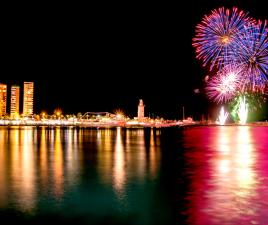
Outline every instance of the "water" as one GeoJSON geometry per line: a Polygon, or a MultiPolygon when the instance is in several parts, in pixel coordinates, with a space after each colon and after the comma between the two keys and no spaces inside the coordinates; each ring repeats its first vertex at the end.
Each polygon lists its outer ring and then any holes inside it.
{"type": "Polygon", "coordinates": [[[102,129],[27,127],[0,127],[0,212],[1,222],[27,224],[47,224],[51,223],[68,224],[186,224],[198,225],[231,224],[268,224],[268,127],[235,126],[213,127],[170,128],[158,129],[126,129],[122,128],[102,129]]]}

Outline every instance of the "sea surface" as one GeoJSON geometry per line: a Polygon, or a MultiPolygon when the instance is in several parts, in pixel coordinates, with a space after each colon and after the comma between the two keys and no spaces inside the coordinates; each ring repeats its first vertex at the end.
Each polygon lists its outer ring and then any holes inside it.
{"type": "Polygon", "coordinates": [[[157,224],[224,225],[268,225],[268,127],[262,126],[205,126],[187,127],[130,129],[126,128],[99,129],[95,128],[59,127],[12,127],[0,127],[0,224],[113,224],[152,225],[157,224]]]}

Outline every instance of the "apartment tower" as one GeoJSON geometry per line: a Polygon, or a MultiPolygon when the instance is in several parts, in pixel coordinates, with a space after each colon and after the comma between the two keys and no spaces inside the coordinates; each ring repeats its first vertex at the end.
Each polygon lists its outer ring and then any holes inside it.
{"type": "Polygon", "coordinates": [[[15,118],[19,116],[19,111],[20,95],[20,87],[16,85],[12,85],[11,88],[11,97],[10,112],[10,116],[11,118],[15,118]]]}
{"type": "Polygon", "coordinates": [[[7,85],[5,84],[1,84],[0,82],[0,116],[4,116],[6,115],[7,101],[6,103],[7,97],[7,85]]]}
{"type": "Polygon", "coordinates": [[[34,83],[32,82],[24,82],[24,86],[23,103],[23,115],[25,116],[29,116],[33,115],[33,105],[34,89],[34,83]]]}

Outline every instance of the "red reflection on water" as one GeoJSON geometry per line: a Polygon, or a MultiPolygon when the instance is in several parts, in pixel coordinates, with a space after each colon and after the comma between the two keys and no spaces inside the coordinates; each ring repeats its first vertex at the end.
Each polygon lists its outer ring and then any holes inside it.
{"type": "Polygon", "coordinates": [[[268,218],[267,214],[268,210],[268,155],[266,150],[268,145],[268,127],[232,126],[227,126],[223,127],[202,127],[185,130],[184,135],[184,139],[185,155],[188,166],[186,172],[190,180],[189,190],[187,194],[187,214],[189,224],[268,224],[268,218]]]}

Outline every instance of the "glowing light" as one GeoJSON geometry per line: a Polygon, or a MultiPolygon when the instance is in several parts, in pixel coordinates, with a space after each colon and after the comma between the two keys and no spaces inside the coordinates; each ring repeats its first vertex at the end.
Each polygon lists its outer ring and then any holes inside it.
{"type": "Polygon", "coordinates": [[[118,109],[114,111],[115,114],[117,119],[121,119],[124,118],[124,111],[120,109],[118,109]]]}
{"type": "Polygon", "coordinates": [[[59,108],[58,108],[54,110],[54,114],[58,117],[60,117],[62,113],[62,110],[59,108]]]}
{"type": "Polygon", "coordinates": [[[226,120],[228,117],[229,113],[224,111],[224,107],[221,107],[221,108],[218,119],[220,125],[224,125],[226,121],[226,120]]]}
{"type": "Polygon", "coordinates": [[[229,44],[231,40],[231,38],[227,35],[221,37],[221,41],[220,42],[224,44],[229,44]]]}
{"type": "Polygon", "coordinates": [[[118,114],[115,116],[119,119],[123,118],[123,115],[122,114],[118,114]]]}
{"type": "Polygon", "coordinates": [[[218,164],[219,163],[218,167],[219,165],[219,172],[222,173],[229,173],[230,171],[230,166],[231,168],[230,164],[230,160],[228,158],[226,159],[219,160],[218,164]]]}
{"type": "Polygon", "coordinates": [[[43,111],[41,114],[42,118],[45,118],[46,116],[46,112],[43,111]]]}
{"type": "Polygon", "coordinates": [[[242,125],[246,124],[248,113],[248,105],[247,107],[245,96],[241,97],[243,98],[240,98],[238,110],[239,123],[242,125]]]}

